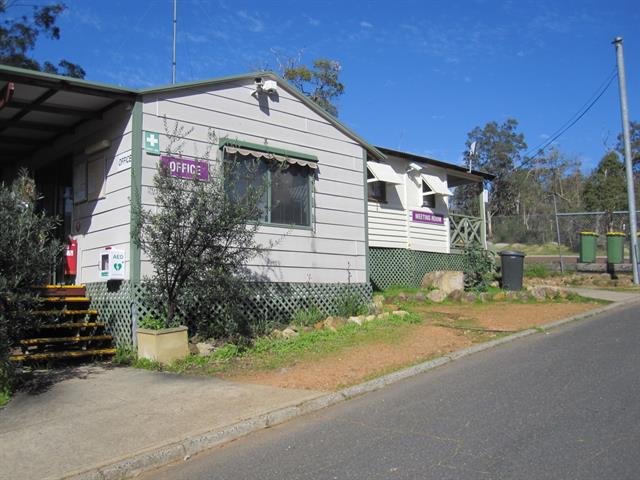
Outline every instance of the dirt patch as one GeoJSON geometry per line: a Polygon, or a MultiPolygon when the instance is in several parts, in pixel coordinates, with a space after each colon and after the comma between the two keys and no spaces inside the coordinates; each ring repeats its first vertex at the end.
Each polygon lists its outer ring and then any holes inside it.
{"type": "Polygon", "coordinates": [[[423,324],[402,326],[407,331],[394,343],[370,343],[347,349],[335,354],[299,361],[285,368],[274,370],[263,370],[233,371],[223,375],[226,378],[241,382],[263,384],[287,388],[333,391],[409,365],[465,348],[477,342],[495,338],[501,333],[477,331],[483,329],[517,331],[551,322],[598,307],[597,303],[564,303],[546,304],[507,304],[439,306],[432,305],[412,307],[412,311],[421,315],[423,319],[423,324]]]}
{"type": "Polygon", "coordinates": [[[595,303],[568,303],[546,304],[510,304],[440,306],[418,307],[414,310],[418,312],[442,314],[446,316],[451,316],[457,320],[468,320],[472,321],[482,328],[509,331],[517,331],[554,322],[554,321],[587,311],[602,306],[595,303]]]}
{"type": "Polygon", "coordinates": [[[461,331],[429,325],[406,325],[412,332],[400,341],[392,344],[369,344],[348,349],[340,353],[319,359],[301,361],[292,366],[276,370],[242,373],[236,372],[228,377],[241,382],[264,384],[288,388],[330,391],[358,383],[373,376],[433,357],[439,356],[469,346],[472,342],[461,331]]]}

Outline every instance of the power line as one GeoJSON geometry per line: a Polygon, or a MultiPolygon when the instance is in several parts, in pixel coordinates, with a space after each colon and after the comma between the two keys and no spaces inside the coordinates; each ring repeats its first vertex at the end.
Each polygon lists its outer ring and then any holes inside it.
{"type": "Polygon", "coordinates": [[[598,88],[595,92],[580,109],[552,134],[550,138],[536,147],[528,151],[525,155],[525,160],[521,163],[520,167],[525,166],[544,152],[544,150],[568,130],[580,120],[592,108],[608,89],[613,81],[617,76],[616,68],[614,67],[613,71],[608,77],[598,88]],[[528,157],[532,152],[536,152],[532,157],[528,157]]]}

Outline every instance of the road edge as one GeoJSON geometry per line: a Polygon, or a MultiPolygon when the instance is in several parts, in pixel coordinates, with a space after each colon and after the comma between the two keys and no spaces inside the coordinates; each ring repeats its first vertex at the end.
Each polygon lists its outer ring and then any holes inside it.
{"type": "Polygon", "coordinates": [[[384,375],[375,379],[328,394],[306,400],[296,405],[277,409],[253,418],[234,423],[225,427],[200,434],[190,436],[180,441],[147,450],[102,466],[92,468],[62,477],[58,480],[124,480],[137,476],[142,473],[180,461],[188,460],[192,456],[203,451],[226,444],[256,431],[280,424],[306,414],[318,411],[345,401],[383,388],[387,386],[418,375],[462,358],[535,334],[543,333],[580,320],[585,320],[616,309],[640,302],[640,298],[632,298],[627,300],[619,301],[536,328],[525,330],[497,339],[482,343],[384,375]]]}

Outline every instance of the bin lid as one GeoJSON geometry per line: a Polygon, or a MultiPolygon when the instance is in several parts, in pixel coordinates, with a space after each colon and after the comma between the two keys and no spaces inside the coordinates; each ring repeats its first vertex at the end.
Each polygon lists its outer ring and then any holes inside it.
{"type": "Polygon", "coordinates": [[[523,252],[513,251],[500,251],[497,253],[501,256],[513,256],[524,257],[527,255],[523,252]]]}

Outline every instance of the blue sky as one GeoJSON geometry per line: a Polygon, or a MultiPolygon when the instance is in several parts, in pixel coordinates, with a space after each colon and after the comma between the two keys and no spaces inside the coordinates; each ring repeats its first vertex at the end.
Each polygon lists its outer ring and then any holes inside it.
{"type": "MultiPolygon", "coordinates": [[[[341,120],[372,143],[418,153],[454,163],[460,163],[467,132],[492,120],[501,122],[510,117],[517,119],[530,147],[536,147],[568,119],[587,101],[615,67],[615,55],[611,40],[620,34],[624,39],[631,118],[640,120],[640,8],[637,1],[491,1],[487,0],[411,1],[258,1],[178,0],[178,82],[244,73],[265,67],[277,70],[276,53],[284,58],[303,52],[303,62],[322,57],[338,60],[342,66],[341,78],[347,90],[338,103],[341,120]]],[[[64,57],[85,67],[87,79],[135,87],[165,84],[171,81],[171,0],[65,0],[68,7],[59,23],[63,37],[58,41],[41,40],[35,53],[36,58],[54,60],[64,57]]],[[[616,81],[584,118],[558,140],[560,150],[583,161],[583,170],[591,169],[614,142],[621,125],[616,81]]]]}

